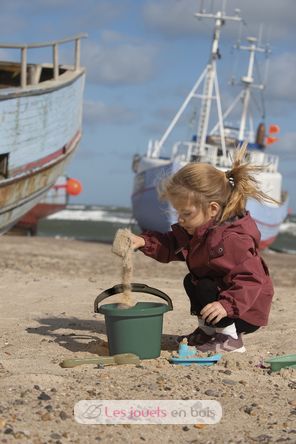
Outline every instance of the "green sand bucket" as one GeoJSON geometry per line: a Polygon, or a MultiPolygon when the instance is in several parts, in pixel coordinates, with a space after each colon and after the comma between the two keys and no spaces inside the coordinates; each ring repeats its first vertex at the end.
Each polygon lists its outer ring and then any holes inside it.
{"type": "Polygon", "coordinates": [[[138,302],[135,306],[128,308],[118,308],[118,303],[106,304],[99,307],[98,304],[103,300],[113,295],[123,293],[123,285],[116,285],[106,290],[96,297],[94,304],[94,309],[95,313],[104,313],[108,340],[109,351],[110,355],[126,353],[133,353],[137,355],[142,359],[150,359],[159,357],[161,349],[161,339],[163,323],[163,314],[173,309],[172,301],[169,296],[159,290],[140,283],[131,283],[131,292],[147,293],[158,297],[166,301],[167,304],[152,302],[138,302]]]}

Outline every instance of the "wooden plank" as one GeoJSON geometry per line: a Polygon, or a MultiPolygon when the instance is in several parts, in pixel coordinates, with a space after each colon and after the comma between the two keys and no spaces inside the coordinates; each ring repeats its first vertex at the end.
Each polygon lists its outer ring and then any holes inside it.
{"type": "Polygon", "coordinates": [[[26,163],[30,163],[55,151],[61,148],[70,141],[81,127],[83,99],[84,75],[76,79],[72,84],[47,94],[32,96],[22,96],[5,101],[0,101],[0,154],[9,153],[9,170],[17,168],[26,163]]]}

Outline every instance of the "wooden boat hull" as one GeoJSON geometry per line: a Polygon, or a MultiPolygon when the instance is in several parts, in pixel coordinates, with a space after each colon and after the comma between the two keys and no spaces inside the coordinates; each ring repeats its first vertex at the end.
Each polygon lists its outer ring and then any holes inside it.
{"type": "MultiPolygon", "coordinates": [[[[27,73],[31,73],[38,68],[39,80],[31,76],[35,80],[30,83],[27,76],[24,87],[12,85],[6,87],[0,85],[0,224],[0,235],[8,230],[38,203],[55,183],[58,177],[63,174],[66,166],[75,152],[81,138],[81,131],[83,96],[85,73],[77,61],[76,66],[34,65],[30,65],[27,73]]],[[[10,74],[13,69],[16,74],[20,71],[20,64],[0,62],[0,82],[10,74]]]]}
{"type": "Polygon", "coordinates": [[[8,230],[25,214],[38,203],[54,184],[56,180],[63,172],[65,168],[75,151],[80,139],[80,133],[75,138],[67,147],[66,151],[56,159],[35,170],[6,181],[0,182],[0,235],[8,230]]]}
{"type": "MultiPolygon", "coordinates": [[[[37,234],[38,221],[65,209],[69,201],[69,197],[73,194],[73,190],[69,184],[68,183],[69,178],[63,175],[59,177],[55,184],[36,206],[35,206],[18,221],[10,231],[13,234],[33,235],[37,234]]],[[[75,178],[75,195],[81,194],[77,192],[77,186],[75,178]]],[[[69,180],[73,182],[73,179],[69,180]]]]}
{"type": "Polygon", "coordinates": [[[24,234],[28,234],[33,235],[37,234],[37,227],[39,220],[45,218],[49,216],[65,209],[67,204],[56,204],[52,203],[52,204],[40,202],[21,218],[12,229],[12,233],[17,232],[24,234]]]}

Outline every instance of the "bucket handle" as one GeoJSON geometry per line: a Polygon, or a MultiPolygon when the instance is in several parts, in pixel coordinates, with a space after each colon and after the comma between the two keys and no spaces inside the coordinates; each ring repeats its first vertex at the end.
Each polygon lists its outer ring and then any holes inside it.
{"type": "MultiPolygon", "coordinates": [[[[134,292],[146,293],[154,295],[166,301],[170,310],[173,310],[173,306],[171,298],[163,292],[157,289],[141,283],[131,283],[131,291],[134,292]]],[[[94,312],[99,314],[98,304],[103,300],[107,298],[116,294],[123,293],[125,287],[121,284],[118,284],[104,291],[95,298],[94,305],[94,312]]]]}

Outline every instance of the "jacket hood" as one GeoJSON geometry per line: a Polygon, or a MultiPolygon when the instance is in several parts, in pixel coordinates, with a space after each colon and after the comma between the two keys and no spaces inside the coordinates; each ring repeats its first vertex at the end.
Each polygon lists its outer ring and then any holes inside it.
{"type": "Polygon", "coordinates": [[[254,220],[251,216],[249,212],[246,212],[246,215],[233,221],[228,221],[219,226],[213,227],[218,233],[219,231],[223,232],[223,237],[227,236],[227,232],[236,233],[239,235],[247,235],[252,237],[257,248],[259,248],[260,238],[261,240],[261,235],[259,230],[254,220]]]}

